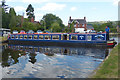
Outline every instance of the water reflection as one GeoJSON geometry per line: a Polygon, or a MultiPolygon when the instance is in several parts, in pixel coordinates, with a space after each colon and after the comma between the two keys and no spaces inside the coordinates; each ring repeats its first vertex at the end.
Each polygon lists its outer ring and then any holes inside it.
{"type": "Polygon", "coordinates": [[[84,78],[88,76],[93,70],[99,66],[99,65],[108,54],[108,50],[106,49],[101,49],[83,48],[75,48],[65,47],[67,48],[61,47],[57,47],[53,46],[49,47],[35,46],[30,46],[12,45],[8,45],[7,47],[3,47],[4,50],[2,54],[2,64],[1,64],[3,68],[3,77],[6,78],[13,78],[11,77],[18,78],[58,78],[62,77],[69,78],[84,78]]]}

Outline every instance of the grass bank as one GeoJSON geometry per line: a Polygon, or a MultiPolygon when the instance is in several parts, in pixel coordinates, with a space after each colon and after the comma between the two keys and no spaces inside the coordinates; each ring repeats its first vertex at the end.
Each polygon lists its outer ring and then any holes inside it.
{"type": "MultiPolygon", "coordinates": [[[[96,73],[89,78],[118,78],[118,71],[119,73],[118,68],[118,53],[120,50],[120,42],[119,45],[118,45],[115,47],[113,49],[110,53],[109,55],[99,67],[97,70],[96,69],[94,73],[96,73]]],[[[120,56],[119,55],[119,57],[120,57],[120,56]]]]}
{"type": "Polygon", "coordinates": [[[6,41],[7,39],[7,37],[0,37],[0,42],[6,41]]]}

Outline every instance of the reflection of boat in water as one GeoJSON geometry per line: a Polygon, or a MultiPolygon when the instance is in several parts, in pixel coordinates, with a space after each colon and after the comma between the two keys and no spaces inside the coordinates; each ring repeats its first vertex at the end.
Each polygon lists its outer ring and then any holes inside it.
{"type": "MultiPolygon", "coordinates": [[[[5,50],[3,50],[2,57],[3,57],[2,62],[2,66],[4,71],[6,72],[5,75],[6,77],[6,74],[11,76],[14,77],[18,76],[17,77],[17,79],[20,73],[21,75],[20,79],[21,78],[25,77],[27,75],[31,74],[32,71],[34,75],[35,74],[40,74],[36,77],[47,76],[54,73],[54,77],[60,77],[65,75],[66,78],[73,73],[73,77],[75,75],[79,76],[81,75],[80,71],[81,72],[85,73],[82,75],[84,75],[95,68],[102,62],[105,57],[106,53],[105,55],[106,50],[101,48],[81,48],[66,47],[46,46],[39,46],[15,45],[9,45],[8,46],[2,48],[8,48],[5,50]],[[61,75],[61,71],[62,73],[64,75],[61,75]],[[50,54],[54,54],[55,55],[53,55],[50,54]],[[8,71],[9,73],[9,74],[7,73],[8,71]],[[5,69],[8,68],[7,70],[5,69]],[[48,71],[48,75],[47,73],[48,71]],[[12,72],[9,72],[10,71],[12,72]]],[[[37,76],[31,75],[33,76],[32,78],[37,76]]]]}
{"type": "Polygon", "coordinates": [[[39,34],[11,34],[9,38],[8,37],[9,43],[9,44],[26,45],[45,46],[60,46],[67,47],[71,46],[78,47],[103,47],[112,46],[112,48],[115,44],[115,41],[114,40],[110,41],[107,41],[106,38],[106,33],[91,33],[87,34],[86,32],[86,34],[74,33],[68,33],[70,34],[66,33],[43,33],[39,34]]]}
{"type": "Polygon", "coordinates": [[[85,49],[87,48],[79,48],[65,47],[60,47],[50,46],[52,47],[44,46],[29,46],[15,45],[8,45],[9,48],[15,50],[24,51],[25,52],[34,53],[39,52],[37,53],[42,53],[48,56],[54,56],[56,54],[67,55],[72,56],[81,55],[86,56],[99,57],[103,58],[107,57],[105,56],[109,54],[105,54],[104,55],[103,57],[102,53],[106,53],[107,48],[106,50],[105,48],[101,49],[103,48],[99,49],[95,48],[97,49],[89,48],[85,49]]]}

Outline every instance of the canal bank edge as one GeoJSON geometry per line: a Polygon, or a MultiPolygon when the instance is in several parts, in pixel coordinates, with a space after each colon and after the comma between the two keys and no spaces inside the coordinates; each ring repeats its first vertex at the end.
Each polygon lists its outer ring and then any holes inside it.
{"type": "Polygon", "coordinates": [[[119,73],[118,68],[118,58],[119,56],[120,58],[120,54],[118,57],[118,51],[119,53],[120,51],[120,43],[116,46],[115,46],[106,58],[105,60],[104,58],[104,60],[97,69],[93,71],[92,75],[89,76],[89,78],[117,78],[119,77],[118,73],[119,75],[118,71],[119,73]]]}

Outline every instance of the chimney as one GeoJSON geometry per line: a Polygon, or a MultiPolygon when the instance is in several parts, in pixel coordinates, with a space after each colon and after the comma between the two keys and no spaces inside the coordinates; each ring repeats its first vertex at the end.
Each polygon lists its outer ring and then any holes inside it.
{"type": "Polygon", "coordinates": [[[69,19],[70,21],[71,19],[71,15],[69,19]]]}
{"type": "Polygon", "coordinates": [[[31,21],[32,22],[34,23],[34,18],[32,16],[31,21]]]}
{"type": "Polygon", "coordinates": [[[86,17],[84,17],[84,20],[86,20],[86,17]]]}

